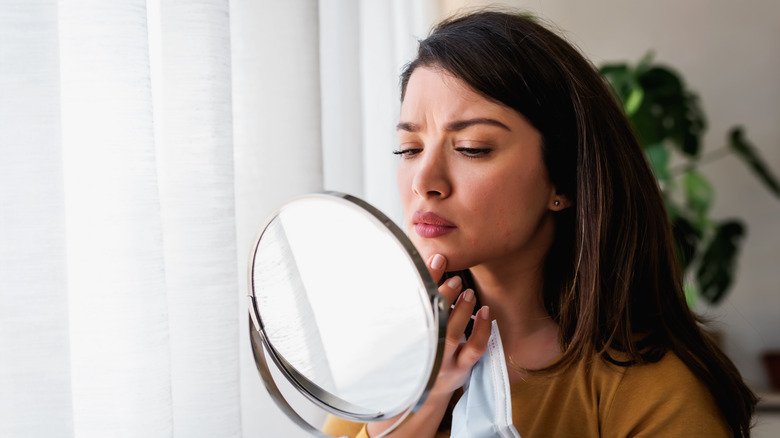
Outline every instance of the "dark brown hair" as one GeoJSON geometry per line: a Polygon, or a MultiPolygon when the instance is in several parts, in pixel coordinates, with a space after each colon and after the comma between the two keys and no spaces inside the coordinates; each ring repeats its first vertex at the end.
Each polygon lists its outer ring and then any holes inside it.
{"type": "Polygon", "coordinates": [[[481,11],[443,21],[419,45],[417,56],[404,70],[401,77],[401,100],[412,72],[421,66],[441,68],[464,81],[480,94],[521,113],[542,135],[544,160],[551,179],[558,192],[566,195],[573,205],[556,215],[556,236],[546,261],[544,300],[546,308],[559,325],[563,356],[551,369],[564,369],[582,358],[597,354],[616,363],[607,350],[620,351],[629,359],[619,364],[626,366],[659,360],[668,351],[674,352],[709,389],[734,436],[748,436],[756,398],[743,381],[736,367],[702,331],[697,318],[689,309],[684,298],[680,269],[675,258],[671,230],[659,188],[629,123],[612,93],[594,67],[571,45],[529,16],[499,11],[481,11]]]}

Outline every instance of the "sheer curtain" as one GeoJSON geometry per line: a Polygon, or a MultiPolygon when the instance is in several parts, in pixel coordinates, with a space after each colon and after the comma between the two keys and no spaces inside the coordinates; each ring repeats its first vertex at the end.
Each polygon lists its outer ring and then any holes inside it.
{"type": "Polygon", "coordinates": [[[98,0],[4,0],[0,8],[0,436],[286,436],[301,435],[268,400],[252,361],[247,337],[246,264],[252,239],[266,216],[291,195],[332,188],[363,196],[398,219],[400,211],[394,194],[392,149],[397,108],[397,73],[435,16],[435,5],[404,0],[389,2],[328,1],[128,0],[105,2],[98,0]]]}

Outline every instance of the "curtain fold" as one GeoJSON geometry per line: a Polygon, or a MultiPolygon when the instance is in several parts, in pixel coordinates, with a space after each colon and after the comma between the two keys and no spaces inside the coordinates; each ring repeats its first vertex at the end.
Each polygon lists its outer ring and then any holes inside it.
{"type": "Polygon", "coordinates": [[[292,196],[323,189],[318,41],[318,15],[317,2],[312,0],[293,0],[282,2],[259,2],[252,0],[236,0],[230,2],[233,106],[233,130],[235,161],[237,256],[240,268],[238,278],[240,302],[238,306],[242,410],[242,429],[245,436],[307,436],[284,417],[266,393],[254,363],[248,337],[247,286],[247,268],[252,242],[270,214],[292,196]]]}
{"type": "Polygon", "coordinates": [[[155,154],[146,8],[145,0],[126,1],[111,4],[97,0],[73,0],[59,3],[59,21],[62,141],[65,198],[70,352],[74,434],[78,436],[169,436],[172,426],[170,350],[161,218],[155,154]]]}
{"type": "Polygon", "coordinates": [[[364,197],[363,146],[363,105],[361,101],[360,48],[360,29],[359,25],[360,7],[360,0],[319,0],[319,42],[322,120],[323,182],[325,189],[348,193],[360,197],[364,197]]]}
{"type": "Polygon", "coordinates": [[[0,10],[0,437],[49,436],[67,437],[73,435],[70,375],[65,218],[60,120],[59,48],[56,0],[36,1],[19,0],[5,3],[0,10]],[[47,412],[46,421],[41,421],[41,412],[47,412]]]}
{"type": "Polygon", "coordinates": [[[237,276],[232,120],[229,7],[227,0],[169,1],[159,1],[159,68],[161,80],[155,90],[159,126],[157,150],[162,218],[171,361],[171,386],[174,436],[241,436],[240,410],[238,322],[234,313],[239,304],[237,276]]]}

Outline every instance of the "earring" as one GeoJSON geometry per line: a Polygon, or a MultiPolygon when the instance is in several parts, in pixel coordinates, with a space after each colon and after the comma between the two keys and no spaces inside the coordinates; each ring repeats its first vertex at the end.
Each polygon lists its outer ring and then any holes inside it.
{"type": "Polygon", "coordinates": [[[554,202],[554,206],[558,207],[559,205],[560,207],[560,202],[559,200],[555,200],[554,202]]]}

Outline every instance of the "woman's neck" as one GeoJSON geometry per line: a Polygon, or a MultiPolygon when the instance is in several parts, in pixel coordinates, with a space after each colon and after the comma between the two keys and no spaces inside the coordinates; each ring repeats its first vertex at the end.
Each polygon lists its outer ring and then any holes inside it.
{"type": "Polygon", "coordinates": [[[512,334],[521,335],[535,330],[540,321],[549,318],[543,303],[543,266],[526,266],[516,263],[511,265],[482,265],[471,268],[471,272],[474,279],[481,304],[490,306],[491,319],[497,320],[503,337],[512,334]]]}
{"type": "Polygon", "coordinates": [[[558,326],[544,308],[543,295],[544,274],[543,263],[532,264],[512,263],[500,265],[482,265],[471,268],[481,304],[490,306],[491,319],[497,320],[505,352],[515,367],[530,369],[544,368],[552,363],[560,353],[558,342],[558,326]]]}

